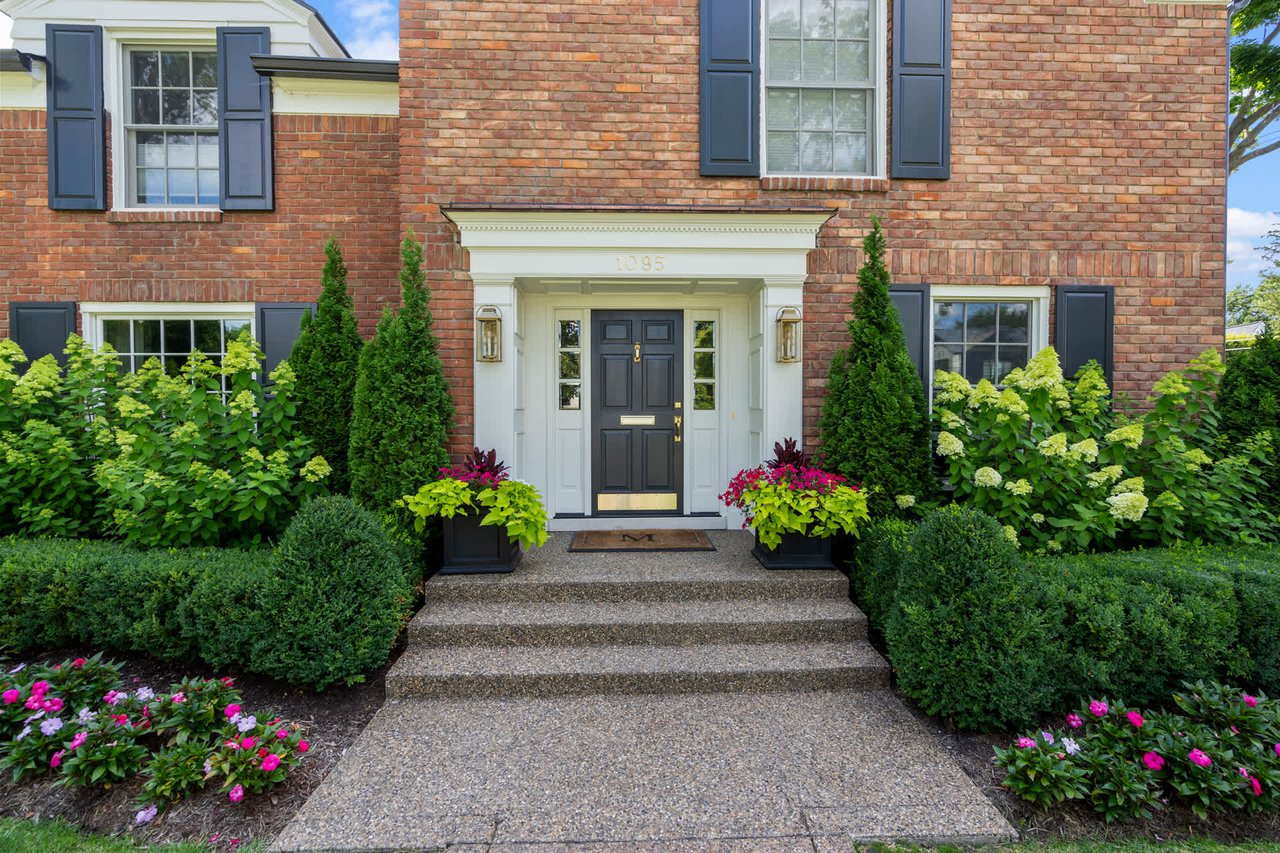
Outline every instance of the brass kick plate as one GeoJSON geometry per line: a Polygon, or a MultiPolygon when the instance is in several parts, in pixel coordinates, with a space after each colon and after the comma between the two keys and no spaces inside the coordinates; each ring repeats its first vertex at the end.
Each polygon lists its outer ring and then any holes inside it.
{"type": "Polygon", "coordinates": [[[597,494],[597,511],[604,512],[633,511],[675,511],[677,507],[677,495],[673,493],[647,493],[641,494],[629,493],[597,494]]]}
{"type": "Polygon", "coordinates": [[[651,415],[644,416],[630,415],[621,415],[620,420],[620,426],[653,426],[656,422],[655,416],[651,415]]]}

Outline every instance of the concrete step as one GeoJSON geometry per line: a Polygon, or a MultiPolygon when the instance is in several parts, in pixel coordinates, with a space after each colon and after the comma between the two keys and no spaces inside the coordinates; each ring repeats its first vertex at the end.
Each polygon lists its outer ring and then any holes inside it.
{"type": "Polygon", "coordinates": [[[468,575],[438,576],[431,579],[426,588],[427,600],[434,603],[557,603],[572,604],[595,602],[785,601],[789,602],[848,600],[848,581],[844,575],[833,571],[788,571],[766,572],[760,570],[735,576],[716,577],[709,573],[686,576],[631,576],[603,577],[587,575],[545,579],[540,575],[468,575]]]}
{"type": "Polygon", "coordinates": [[[628,694],[813,690],[885,687],[889,681],[889,665],[865,642],[803,643],[703,644],[687,646],[619,645],[593,646],[448,646],[429,649],[412,644],[387,675],[388,699],[534,697],[598,694],[628,694]]]}
{"type": "Polygon", "coordinates": [[[671,601],[581,602],[574,604],[429,601],[408,626],[410,643],[428,648],[452,645],[693,645],[703,643],[794,642],[849,642],[866,639],[867,619],[851,602],[834,597],[827,601],[671,601]]]}

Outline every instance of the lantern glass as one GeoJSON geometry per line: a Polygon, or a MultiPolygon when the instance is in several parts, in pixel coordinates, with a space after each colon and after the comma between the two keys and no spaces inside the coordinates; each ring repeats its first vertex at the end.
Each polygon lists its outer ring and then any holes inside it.
{"type": "Polygon", "coordinates": [[[777,350],[776,359],[779,364],[796,363],[800,361],[800,335],[801,313],[798,308],[786,307],[779,310],[777,316],[777,350]]]}
{"type": "Polygon", "coordinates": [[[501,362],[502,358],[501,331],[501,312],[494,306],[483,306],[476,312],[476,357],[477,361],[489,363],[501,362]]]}

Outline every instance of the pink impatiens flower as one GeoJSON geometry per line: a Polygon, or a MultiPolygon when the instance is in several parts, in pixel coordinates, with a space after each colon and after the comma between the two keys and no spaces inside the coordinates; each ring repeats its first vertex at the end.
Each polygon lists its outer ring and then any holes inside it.
{"type": "Polygon", "coordinates": [[[278,768],[280,764],[280,757],[272,752],[262,759],[261,767],[264,772],[271,772],[278,768]]]}
{"type": "Polygon", "coordinates": [[[106,704],[114,706],[121,698],[121,692],[113,689],[109,691],[104,695],[103,700],[106,704]]]}
{"type": "Polygon", "coordinates": [[[52,756],[50,760],[50,767],[54,769],[59,767],[65,754],[65,750],[57,750],[52,756]]]}
{"type": "Polygon", "coordinates": [[[62,699],[55,696],[54,698],[47,700],[42,704],[42,708],[48,713],[57,713],[64,707],[64,703],[62,699]]]}
{"type": "Polygon", "coordinates": [[[1125,715],[1130,724],[1136,728],[1141,728],[1144,724],[1145,721],[1141,714],[1135,711],[1130,711],[1125,715]]]}
{"type": "Polygon", "coordinates": [[[1158,771],[1162,769],[1165,762],[1163,758],[1157,753],[1148,751],[1143,755],[1142,759],[1145,766],[1152,771],[1158,771]]]}
{"type": "Polygon", "coordinates": [[[185,694],[183,692],[179,692],[172,695],[172,702],[175,704],[183,704],[186,700],[185,694]]]}
{"type": "Polygon", "coordinates": [[[1068,726],[1073,729],[1079,729],[1083,724],[1083,720],[1077,713],[1067,713],[1066,720],[1068,726]]]}
{"type": "Polygon", "coordinates": [[[224,746],[230,749],[235,750],[239,748],[239,745],[237,741],[232,739],[225,742],[224,746]]]}
{"type": "Polygon", "coordinates": [[[78,669],[83,668],[87,662],[86,658],[80,657],[73,660],[72,665],[73,668],[78,669]]]}
{"type": "Polygon", "coordinates": [[[238,784],[230,789],[228,796],[230,801],[234,803],[238,803],[242,801],[244,797],[244,790],[242,785],[238,784]]]}
{"type": "Polygon", "coordinates": [[[1257,698],[1249,694],[1243,693],[1241,698],[1246,706],[1252,708],[1257,707],[1258,702],[1257,698]]]}
{"type": "Polygon", "coordinates": [[[34,683],[31,688],[32,694],[42,697],[48,691],[50,686],[48,682],[42,680],[34,683]]]}
{"type": "Polygon", "coordinates": [[[1250,782],[1255,796],[1262,796],[1262,787],[1260,781],[1255,777],[1251,777],[1250,782]]]}
{"type": "Polygon", "coordinates": [[[80,731],[74,735],[69,745],[69,749],[73,750],[82,745],[87,740],[88,734],[84,731],[80,731]]]}
{"type": "Polygon", "coordinates": [[[1089,709],[1092,714],[1097,717],[1101,717],[1107,714],[1109,709],[1107,703],[1095,700],[1090,703],[1089,709]]]}
{"type": "Polygon", "coordinates": [[[1199,766],[1204,767],[1211,766],[1212,760],[1202,750],[1195,748],[1188,753],[1188,757],[1191,762],[1199,766]]]}
{"type": "MultiPolygon", "coordinates": [[[[309,749],[309,744],[304,740],[299,742],[298,748],[301,753],[306,753],[309,749]]],[[[1277,754],[1280,754],[1280,745],[1277,745],[1277,754]]]]}
{"type": "Polygon", "coordinates": [[[1238,773],[1245,778],[1249,778],[1250,774],[1247,768],[1242,767],[1238,768],[1238,773]]]}
{"type": "Polygon", "coordinates": [[[276,739],[285,739],[289,736],[287,731],[283,729],[276,731],[276,739]]]}
{"type": "Polygon", "coordinates": [[[244,737],[241,742],[241,747],[247,750],[253,748],[256,742],[254,738],[250,737],[244,737]]]}
{"type": "Polygon", "coordinates": [[[1019,737],[1017,740],[1017,745],[1021,748],[1030,748],[1035,746],[1035,742],[1031,739],[1026,737],[1019,737]]]}
{"type": "Polygon", "coordinates": [[[232,719],[238,716],[242,710],[240,704],[230,703],[224,709],[224,714],[227,718],[232,719]]]}
{"type": "Polygon", "coordinates": [[[14,688],[3,692],[3,701],[5,705],[15,704],[21,697],[21,690],[14,688]]]}

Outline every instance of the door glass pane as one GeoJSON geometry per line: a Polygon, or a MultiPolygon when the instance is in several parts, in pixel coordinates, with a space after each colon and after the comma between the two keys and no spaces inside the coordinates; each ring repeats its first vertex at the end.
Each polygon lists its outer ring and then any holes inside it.
{"type": "Polygon", "coordinates": [[[153,354],[159,354],[161,350],[161,320],[134,320],[134,340],[135,352],[153,354]]]}
{"type": "Polygon", "coordinates": [[[767,95],[767,120],[769,129],[795,129],[799,127],[800,118],[799,107],[799,90],[793,89],[769,89],[767,95]]]}
{"type": "Polygon", "coordinates": [[[696,379],[715,379],[715,354],[712,352],[694,352],[694,363],[695,369],[694,374],[696,379]]]}
{"type": "Polygon", "coordinates": [[[109,344],[118,352],[127,353],[131,351],[128,320],[103,320],[103,339],[105,343],[109,344]]]}
{"type": "Polygon", "coordinates": [[[580,321],[576,320],[560,321],[560,341],[559,346],[566,348],[576,348],[580,346],[580,321]]]}
{"type": "Polygon", "coordinates": [[[965,340],[971,343],[996,343],[996,325],[997,307],[995,303],[967,303],[966,329],[965,340]]]}
{"type": "Polygon", "coordinates": [[[578,410],[581,408],[580,399],[580,387],[578,384],[562,383],[559,386],[559,408],[563,410],[578,410]]]}
{"type": "Polygon", "coordinates": [[[695,321],[694,347],[700,349],[707,349],[715,347],[715,321],[695,321]]]}
{"type": "Polygon", "coordinates": [[[1000,305],[999,316],[1000,339],[1001,343],[1024,343],[1029,341],[1029,303],[1004,303],[1000,305]]]}
{"type": "Polygon", "coordinates": [[[572,351],[562,351],[560,354],[560,365],[559,367],[561,379],[580,379],[580,353],[572,351]]]}
{"type": "Polygon", "coordinates": [[[798,37],[800,33],[800,0],[768,0],[768,34],[772,37],[798,37]]]}
{"type": "Polygon", "coordinates": [[[699,382],[694,384],[694,409],[699,411],[704,410],[715,410],[715,384],[710,382],[704,383],[699,382]]]}
{"type": "Polygon", "coordinates": [[[188,354],[192,351],[191,320],[163,320],[163,331],[164,351],[169,354],[182,355],[188,354]]]}

